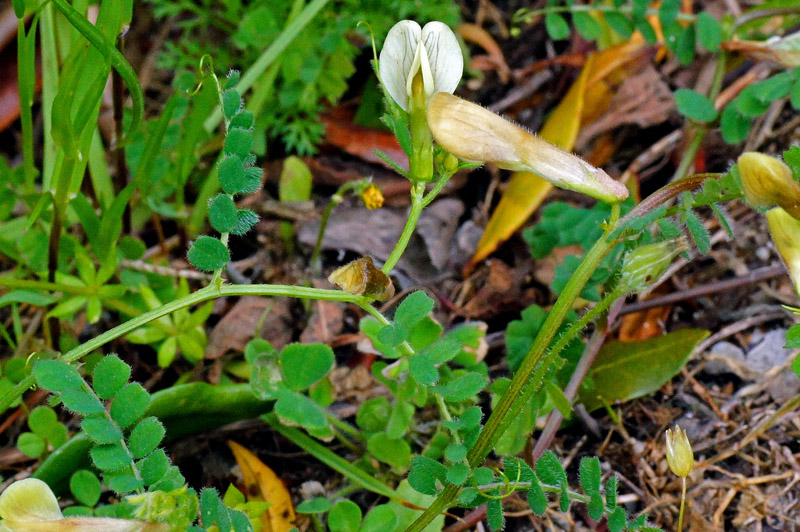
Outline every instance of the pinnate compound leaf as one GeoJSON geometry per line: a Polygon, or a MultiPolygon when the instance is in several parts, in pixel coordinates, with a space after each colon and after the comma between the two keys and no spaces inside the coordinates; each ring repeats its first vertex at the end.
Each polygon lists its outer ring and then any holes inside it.
{"type": "Polygon", "coordinates": [[[114,491],[121,494],[129,493],[141,488],[144,486],[144,481],[130,474],[119,474],[121,475],[106,476],[105,479],[109,487],[114,491]]]}
{"type": "Polygon", "coordinates": [[[230,255],[228,249],[219,239],[204,235],[194,241],[188,253],[188,258],[191,264],[196,268],[202,271],[213,271],[222,267],[230,261],[230,255]]]}
{"type": "Polygon", "coordinates": [[[63,404],[66,408],[83,416],[87,416],[106,413],[102,402],[95,396],[81,389],[62,391],[59,396],[63,404]]]}
{"type": "Polygon", "coordinates": [[[334,363],[334,355],[332,349],[326,344],[306,344],[294,343],[288,345],[281,351],[280,360],[284,383],[292,390],[298,391],[307,389],[326,375],[331,369],[334,363]]]}
{"type": "Polygon", "coordinates": [[[605,486],[605,490],[606,506],[611,513],[617,506],[617,498],[618,478],[616,474],[612,474],[612,475],[607,481],[605,486]]]}
{"type": "Polygon", "coordinates": [[[297,506],[296,510],[298,513],[311,514],[320,514],[329,511],[331,508],[331,503],[327,498],[321,497],[316,497],[316,498],[304,501],[297,506]]]}
{"type": "Polygon", "coordinates": [[[278,391],[278,399],[274,408],[277,415],[285,422],[290,425],[298,425],[310,430],[317,429],[317,430],[326,428],[328,424],[325,414],[321,407],[306,396],[281,387],[278,391]]]}
{"type": "Polygon", "coordinates": [[[443,386],[436,387],[436,391],[442,395],[446,400],[454,402],[463,401],[472,397],[481,391],[487,384],[487,378],[481,374],[474,371],[460,377],[455,378],[443,386]]]}
{"type": "Polygon", "coordinates": [[[328,514],[328,526],[331,532],[358,532],[362,517],[362,513],[360,507],[353,502],[345,499],[337,502],[328,514]]]}
{"type": "Polygon", "coordinates": [[[795,324],[787,331],[786,336],[786,343],[784,347],[787,349],[791,349],[800,347],[800,324],[795,324]]]}
{"type": "Polygon", "coordinates": [[[209,210],[208,214],[211,225],[215,230],[221,233],[226,233],[231,231],[235,226],[237,222],[237,209],[233,200],[229,195],[223,194],[219,194],[214,198],[209,206],[209,210]]]}
{"type": "Polygon", "coordinates": [[[97,445],[91,449],[90,454],[93,462],[97,468],[103,471],[118,471],[132,464],[132,459],[130,455],[119,443],[115,444],[97,445]]]}
{"type": "Polygon", "coordinates": [[[711,100],[704,95],[690,89],[678,89],[675,93],[675,98],[678,109],[684,116],[702,123],[710,122],[716,119],[718,115],[711,100]]]}
{"type": "Polygon", "coordinates": [[[99,500],[102,490],[100,482],[96,475],[89,470],[81,469],[72,474],[69,482],[70,490],[78,502],[86,506],[91,507],[95,506],[99,500]]]}
{"type": "Polygon", "coordinates": [[[719,50],[720,45],[722,41],[722,32],[719,22],[713,16],[706,12],[702,12],[698,15],[697,22],[698,38],[702,47],[711,52],[715,52],[719,50]]]}
{"type": "Polygon", "coordinates": [[[502,501],[499,499],[491,499],[487,501],[487,518],[491,531],[498,531],[502,529],[504,525],[504,518],[502,505],[502,501]]]}
{"type": "Polygon", "coordinates": [[[81,424],[81,428],[89,437],[93,441],[98,444],[108,444],[118,442],[122,439],[123,435],[118,426],[101,416],[95,417],[88,417],[83,420],[81,424]]]}
{"type": "Polygon", "coordinates": [[[447,469],[439,462],[423,456],[416,456],[411,461],[411,469],[408,480],[412,488],[421,493],[428,495],[435,495],[438,489],[437,482],[444,484],[447,474],[447,469]]]}
{"type": "Polygon", "coordinates": [[[137,462],[137,466],[144,480],[147,485],[153,485],[163,478],[170,466],[170,462],[163,449],[158,449],[145,458],[137,462]]]}
{"type": "Polygon", "coordinates": [[[424,291],[419,291],[413,293],[404,299],[398,307],[394,317],[395,326],[402,331],[406,333],[415,325],[427,316],[433,310],[434,302],[424,291]]]}
{"type": "Polygon", "coordinates": [[[130,380],[131,368],[116,355],[107,355],[96,365],[93,375],[93,387],[98,396],[102,399],[106,400],[110,399],[130,380]]]}
{"type": "Polygon", "coordinates": [[[706,228],[693,211],[686,211],[685,216],[686,225],[699,251],[703,254],[707,254],[710,249],[710,238],[706,228]]]}
{"type": "Polygon", "coordinates": [[[240,94],[236,89],[231,88],[222,92],[222,98],[223,110],[226,117],[230,119],[236,114],[237,114],[242,105],[242,100],[240,94]]]}
{"type": "Polygon", "coordinates": [[[608,526],[610,532],[620,532],[625,529],[626,525],[626,513],[622,507],[617,507],[609,514],[607,522],[608,526]]]}
{"type": "Polygon", "coordinates": [[[399,469],[408,467],[411,456],[411,448],[405,440],[391,438],[384,432],[378,432],[370,437],[367,443],[367,447],[371,455],[377,459],[399,469]]]}
{"type": "Polygon", "coordinates": [[[130,433],[129,440],[129,448],[134,458],[138,459],[146,456],[155,450],[161,442],[165,434],[165,429],[162,423],[156,417],[148,417],[139,422],[130,433]]]}
{"type": "Polygon", "coordinates": [[[567,479],[566,472],[556,456],[552,451],[546,451],[539,459],[536,464],[536,473],[538,477],[543,483],[554,486],[559,486],[567,483],[567,479]]]}
{"type": "Polygon", "coordinates": [[[254,115],[250,111],[242,110],[235,115],[231,120],[229,126],[231,128],[238,128],[249,129],[253,127],[254,123],[254,115]]]}
{"type": "Polygon", "coordinates": [[[538,478],[534,477],[531,482],[532,482],[527,494],[527,501],[531,509],[536,515],[543,516],[547,508],[547,499],[544,491],[538,478]]]}
{"type": "Polygon", "coordinates": [[[31,432],[24,432],[19,435],[17,442],[17,447],[22,453],[31,458],[37,458],[41,456],[46,449],[46,443],[44,439],[37,435],[31,432]]]}
{"type": "Polygon", "coordinates": [[[245,185],[248,179],[243,161],[238,157],[230,155],[223,158],[219,164],[218,171],[218,177],[222,190],[227,194],[236,194],[241,192],[245,185]]]}
{"type": "Polygon", "coordinates": [[[427,386],[432,385],[437,383],[439,379],[439,373],[435,365],[430,360],[430,359],[421,355],[417,355],[410,358],[409,365],[409,372],[417,381],[420,385],[427,386]]]}
{"type": "Polygon", "coordinates": [[[582,489],[588,495],[593,496],[596,492],[599,496],[601,480],[601,468],[599,459],[595,457],[583,457],[580,462],[579,471],[579,476],[582,489]]]}
{"type": "Polygon", "coordinates": [[[126,428],[132,425],[142,417],[150,403],[150,396],[146,390],[138,383],[129,383],[122,388],[116,395],[112,403],[110,411],[112,419],[119,424],[121,428],[126,428]]]}
{"type": "Polygon", "coordinates": [[[36,363],[33,370],[37,383],[40,387],[50,391],[59,392],[81,388],[84,383],[83,379],[76,369],[65,362],[58,360],[46,360],[36,363]]]}
{"type": "Polygon", "coordinates": [[[545,16],[545,24],[548,35],[554,40],[562,40],[567,38],[570,33],[569,25],[564,17],[556,13],[550,13],[545,16]]]}
{"type": "Polygon", "coordinates": [[[234,155],[238,157],[242,160],[245,160],[249,154],[252,146],[253,138],[253,133],[251,129],[237,128],[233,128],[228,131],[225,141],[223,150],[226,155],[234,155]]]}
{"type": "Polygon", "coordinates": [[[236,221],[234,225],[230,230],[231,233],[235,235],[244,235],[258,222],[259,218],[257,214],[250,210],[246,209],[239,209],[236,213],[236,221]]]}

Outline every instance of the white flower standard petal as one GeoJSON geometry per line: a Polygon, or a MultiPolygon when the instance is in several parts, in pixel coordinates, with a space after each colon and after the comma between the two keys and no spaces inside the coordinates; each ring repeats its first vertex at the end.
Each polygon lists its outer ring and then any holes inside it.
{"type": "Polygon", "coordinates": [[[415,21],[405,20],[395,24],[389,32],[380,55],[379,73],[381,80],[392,99],[405,110],[408,110],[413,80],[418,72],[422,73],[423,87],[427,99],[437,92],[454,93],[463,73],[463,57],[456,36],[446,24],[436,21],[430,22],[422,29],[415,21]]]}
{"type": "Polygon", "coordinates": [[[417,22],[409,20],[403,20],[394,25],[388,33],[379,57],[379,73],[382,83],[393,100],[405,110],[408,109],[407,81],[417,54],[422,30],[417,22]]]}
{"type": "Polygon", "coordinates": [[[63,517],[57,500],[47,484],[40,480],[31,478],[15,482],[6,488],[0,496],[0,515],[4,524],[13,530],[12,524],[22,522],[48,522],[60,519],[63,517]]]}
{"type": "Polygon", "coordinates": [[[421,34],[421,41],[424,45],[430,65],[433,81],[433,87],[425,86],[426,94],[428,98],[437,92],[444,92],[452,94],[456,89],[463,74],[463,56],[457,38],[449,27],[442,22],[432,21],[425,25],[421,34]]]}

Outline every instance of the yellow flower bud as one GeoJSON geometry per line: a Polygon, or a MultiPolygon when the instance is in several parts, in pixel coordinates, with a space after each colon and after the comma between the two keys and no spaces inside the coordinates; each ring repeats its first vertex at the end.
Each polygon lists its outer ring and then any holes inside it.
{"type": "Polygon", "coordinates": [[[770,207],[775,205],[779,206],[796,219],[800,219],[800,183],[795,180],[789,167],[779,159],[756,152],[746,152],[739,157],[737,161],[742,182],[742,187],[746,200],[752,205],[758,207],[770,207]]]}
{"type": "Polygon", "coordinates": [[[666,429],[666,456],[669,467],[674,474],[680,477],[685,478],[690,474],[694,467],[694,461],[692,448],[685,431],[676,425],[674,430],[666,429]]]}
{"type": "Polygon", "coordinates": [[[780,207],[776,207],[768,211],[766,215],[770,232],[776,247],[787,269],[798,294],[800,297],[800,220],[793,217],[780,207]]]}
{"type": "Polygon", "coordinates": [[[582,159],[547,142],[485,108],[447,93],[437,93],[430,100],[428,107],[428,123],[435,140],[450,153],[466,161],[479,163],[490,162],[503,169],[532,172],[559,187],[577,191],[607,202],[620,202],[629,195],[626,187],[610,178],[603,170],[594,167],[582,159]]]}
{"type": "Polygon", "coordinates": [[[384,197],[381,190],[375,184],[370,184],[361,192],[360,197],[367,209],[377,209],[383,206],[384,201],[384,197]]]}

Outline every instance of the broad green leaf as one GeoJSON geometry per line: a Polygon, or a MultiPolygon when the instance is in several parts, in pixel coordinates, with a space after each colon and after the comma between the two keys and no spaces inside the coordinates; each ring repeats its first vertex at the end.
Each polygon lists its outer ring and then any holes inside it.
{"type": "Polygon", "coordinates": [[[323,497],[317,497],[310,500],[306,500],[297,506],[296,510],[298,513],[311,514],[319,514],[324,513],[330,510],[332,506],[329,500],[323,497]]]}
{"type": "Polygon", "coordinates": [[[210,223],[215,230],[221,233],[229,232],[237,225],[237,209],[233,199],[228,195],[224,194],[220,194],[214,198],[209,206],[209,210],[208,214],[210,223]]]}
{"type": "Polygon", "coordinates": [[[228,249],[219,239],[208,236],[200,236],[192,245],[188,253],[188,258],[191,264],[198,269],[204,271],[213,271],[222,267],[230,261],[230,255],[228,249]]]}
{"type": "Polygon", "coordinates": [[[170,466],[170,462],[162,448],[152,453],[144,459],[137,462],[137,466],[141,474],[143,479],[147,485],[152,485],[159,481],[166,473],[170,466]]]}
{"type": "Polygon", "coordinates": [[[362,513],[360,507],[355,503],[346,499],[337,502],[330,511],[328,515],[328,526],[331,532],[357,532],[362,518],[362,513]]]}
{"type": "Polygon", "coordinates": [[[702,47],[711,52],[718,52],[722,39],[722,31],[719,22],[711,15],[704,11],[698,15],[697,24],[698,38],[702,47]]]}
{"type": "Polygon", "coordinates": [[[90,453],[95,466],[102,471],[118,471],[128,466],[133,462],[130,456],[120,444],[108,444],[95,446],[90,453]]]}
{"type": "Polygon", "coordinates": [[[433,310],[434,302],[424,291],[419,291],[411,294],[402,301],[395,312],[394,321],[396,327],[407,334],[411,329],[415,325],[427,316],[433,310]]]}
{"type": "Polygon", "coordinates": [[[24,432],[19,435],[17,442],[17,447],[22,453],[31,458],[39,458],[46,449],[46,443],[44,439],[37,435],[31,432],[24,432]]]}
{"type": "Polygon", "coordinates": [[[107,355],[96,365],[93,375],[93,387],[98,396],[102,399],[111,399],[127,382],[130,378],[131,372],[131,368],[116,355],[107,355]]]}
{"type": "Polygon", "coordinates": [[[690,89],[678,89],[675,93],[675,98],[678,110],[685,116],[702,123],[710,122],[716,119],[718,114],[714,107],[713,103],[704,95],[690,89]]]}
{"type": "Polygon", "coordinates": [[[122,388],[116,394],[111,406],[110,413],[112,418],[123,428],[127,428],[143,417],[150,403],[151,398],[147,391],[138,383],[129,383],[122,388]]]}
{"type": "Polygon", "coordinates": [[[429,495],[436,495],[440,485],[443,486],[446,478],[447,472],[446,467],[439,462],[423,456],[415,456],[411,462],[411,470],[408,479],[410,485],[418,492],[429,495]]]}
{"type": "Polygon", "coordinates": [[[291,425],[298,425],[308,429],[323,429],[329,425],[322,408],[306,396],[281,387],[278,392],[278,399],[274,408],[276,414],[283,420],[291,425]]]}
{"type": "Polygon", "coordinates": [[[370,510],[365,517],[359,532],[392,532],[397,521],[395,514],[388,505],[379,505],[370,510]]]}
{"type": "Polygon", "coordinates": [[[569,25],[564,17],[556,13],[550,13],[545,16],[545,24],[547,32],[553,40],[562,40],[567,38],[570,33],[569,25]]]}
{"type": "Polygon", "coordinates": [[[303,344],[296,343],[287,345],[280,353],[280,362],[285,384],[291,389],[295,391],[305,390],[325,376],[332,369],[334,362],[334,355],[332,349],[324,344],[303,344]]]}
{"type": "Polygon", "coordinates": [[[129,448],[134,458],[138,459],[146,456],[156,449],[161,442],[165,435],[165,428],[157,418],[153,417],[148,417],[139,422],[133,429],[129,437],[129,448]]]}
{"type": "Polygon", "coordinates": [[[581,391],[580,400],[590,412],[606,403],[631,400],[654,392],[680,371],[697,344],[710,334],[706,330],[686,328],[643,341],[631,342],[611,341],[604,344],[597,356],[591,370],[591,377],[595,387],[590,391],[581,391]]]}
{"type": "Polygon", "coordinates": [[[81,426],[83,430],[95,443],[102,444],[108,444],[118,442],[123,438],[122,432],[120,431],[119,427],[107,419],[102,415],[97,417],[87,417],[82,421],[81,426]]]}
{"type": "Polygon", "coordinates": [[[372,435],[367,442],[367,447],[371,455],[382,462],[386,463],[399,470],[402,470],[408,467],[411,456],[411,450],[409,445],[402,439],[396,439],[390,438],[383,432],[379,432],[372,435]]]}
{"type": "Polygon", "coordinates": [[[75,368],[64,362],[57,360],[45,360],[37,363],[34,367],[34,375],[39,386],[44,389],[56,392],[60,392],[73,389],[77,389],[83,386],[84,382],[82,377],[75,368]]]}
{"type": "Polygon", "coordinates": [[[83,469],[75,472],[70,479],[70,490],[78,502],[89,507],[95,506],[99,500],[102,490],[100,482],[96,475],[88,470],[83,469]]]}

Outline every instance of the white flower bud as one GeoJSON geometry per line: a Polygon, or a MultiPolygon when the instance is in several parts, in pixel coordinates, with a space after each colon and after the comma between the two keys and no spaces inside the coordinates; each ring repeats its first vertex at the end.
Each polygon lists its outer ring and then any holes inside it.
{"type": "Polygon", "coordinates": [[[466,161],[479,163],[490,162],[503,169],[532,172],[558,187],[577,191],[610,203],[621,201],[628,197],[628,191],[624,185],[611,179],[603,170],[596,168],[577,156],[553,145],[481,106],[446,93],[437,93],[430,100],[428,107],[428,124],[436,141],[449,152],[466,161]]]}

